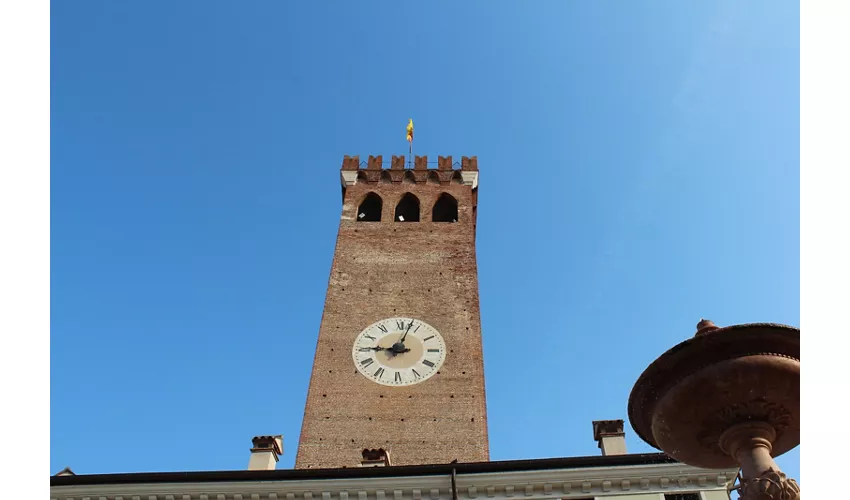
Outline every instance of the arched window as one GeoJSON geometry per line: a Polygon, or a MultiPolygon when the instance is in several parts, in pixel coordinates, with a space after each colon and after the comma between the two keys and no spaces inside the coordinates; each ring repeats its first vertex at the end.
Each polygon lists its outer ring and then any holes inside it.
{"type": "Polygon", "coordinates": [[[394,221],[399,222],[419,222],[420,218],[420,205],[417,197],[410,193],[406,193],[399,202],[395,210],[395,216],[394,221]]]}
{"type": "Polygon", "coordinates": [[[357,221],[362,222],[373,222],[381,220],[382,204],[382,199],[376,193],[369,193],[365,198],[358,208],[357,213],[357,221]]]}
{"type": "Polygon", "coordinates": [[[432,222],[457,222],[458,218],[458,204],[456,199],[452,196],[444,192],[438,199],[435,204],[432,213],[432,222]]]}

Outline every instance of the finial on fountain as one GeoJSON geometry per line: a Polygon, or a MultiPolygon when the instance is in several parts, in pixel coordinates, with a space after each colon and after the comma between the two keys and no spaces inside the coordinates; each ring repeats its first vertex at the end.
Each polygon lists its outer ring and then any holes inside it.
{"type": "Polygon", "coordinates": [[[703,335],[718,329],[712,320],[701,319],[697,325],[697,331],[695,336],[703,335]]]}

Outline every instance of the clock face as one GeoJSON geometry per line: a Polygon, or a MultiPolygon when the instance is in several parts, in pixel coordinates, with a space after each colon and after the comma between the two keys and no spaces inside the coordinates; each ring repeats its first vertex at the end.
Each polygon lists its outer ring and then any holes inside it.
{"type": "Polygon", "coordinates": [[[389,386],[409,386],[425,381],[436,373],[443,364],[446,354],[445,342],[438,331],[426,323],[413,318],[394,317],[378,321],[362,331],[355,340],[353,348],[353,361],[359,372],[376,383],[389,386]]]}

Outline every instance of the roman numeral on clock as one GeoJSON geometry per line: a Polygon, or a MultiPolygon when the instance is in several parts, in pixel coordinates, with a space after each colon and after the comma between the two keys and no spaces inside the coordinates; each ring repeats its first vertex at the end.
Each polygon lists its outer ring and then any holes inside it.
{"type": "Polygon", "coordinates": [[[401,372],[395,372],[394,380],[399,383],[402,382],[401,372]]]}
{"type": "Polygon", "coordinates": [[[426,359],[422,361],[423,364],[432,368],[436,365],[435,364],[429,360],[426,359]]]}
{"type": "Polygon", "coordinates": [[[416,379],[421,378],[421,375],[414,369],[412,369],[413,374],[416,379]]]}
{"type": "Polygon", "coordinates": [[[371,336],[367,334],[364,334],[364,337],[367,338],[371,339],[372,340],[376,340],[376,337],[371,336]]]}
{"type": "Polygon", "coordinates": [[[367,367],[374,363],[374,359],[370,358],[366,358],[368,359],[365,359],[360,362],[362,366],[367,367]]]}
{"type": "Polygon", "coordinates": [[[384,372],[384,368],[382,367],[378,369],[374,374],[375,377],[380,379],[384,372]]]}
{"type": "Polygon", "coordinates": [[[385,333],[388,333],[388,329],[383,325],[382,324],[377,326],[378,329],[385,333]]]}
{"type": "Polygon", "coordinates": [[[427,349],[427,352],[432,352],[436,353],[440,352],[440,349],[436,348],[431,348],[427,349]]]}
{"type": "Polygon", "coordinates": [[[432,335],[423,339],[423,342],[433,338],[435,337],[432,335]]]}
{"type": "Polygon", "coordinates": [[[400,330],[404,330],[405,324],[403,320],[396,320],[397,328],[400,330]]]}

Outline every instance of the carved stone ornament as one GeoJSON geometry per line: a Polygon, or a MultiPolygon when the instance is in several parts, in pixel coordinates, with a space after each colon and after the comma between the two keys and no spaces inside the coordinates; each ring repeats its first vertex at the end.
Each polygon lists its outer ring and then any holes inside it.
{"type": "Polygon", "coordinates": [[[794,422],[794,415],[780,404],[768,401],[764,398],[758,398],[731,405],[720,409],[717,415],[723,422],[727,428],[740,422],[751,420],[758,420],[769,422],[774,429],[778,432],[782,432],[792,426],[794,422]]]}
{"type": "Polygon", "coordinates": [[[381,170],[364,170],[366,177],[367,182],[371,183],[375,183],[379,182],[381,178],[382,172],[381,170]]]}
{"type": "Polygon", "coordinates": [[[800,500],[800,487],[794,479],[788,478],[781,471],[777,471],[771,468],[762,473],[760,476],[742,481],[739,491],[739,495],[740,500],[800,500]]]}
{"type": "Polygon", "coordinates": [[[701,432],[698,437],[700,444],[707,449],[719,450],[720,434],[725,430],[740,422],[757,421],[768,422],[779,435],[793,426],[795,421],[793,413],[780,404],[767,401],[763,398],[757,398],[752,400],[735,404],[721,408],[715,413],[707,417],[703,423],[703,428],[712,430],[701,432]]]}

